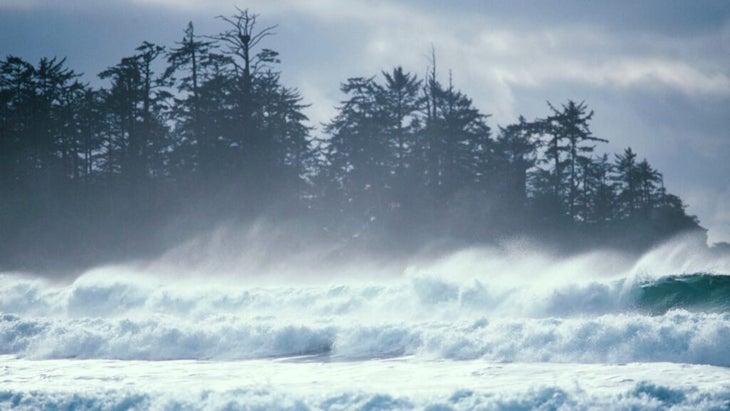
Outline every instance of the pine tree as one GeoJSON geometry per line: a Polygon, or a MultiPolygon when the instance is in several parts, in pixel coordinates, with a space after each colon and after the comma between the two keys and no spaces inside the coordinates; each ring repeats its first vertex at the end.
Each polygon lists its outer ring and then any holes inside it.
{"type": "Polygon", "coordinates": [[[518,123],[509,125],[505,127],[500,127],[500,131],[496,141],[496,150],[499,163],[497,173],[498,187],[504,198],[506,203],[513,207],[521,208],[526,205],[528,194],[528,171],[537,165],[537,150],[540,144],[538,130],[536,124],[527,122],[523,116],[519,116],[518,123]]]}
{"type": "Polygon", "coordinates": [[[181,42],[167,54],[168,67],[163,75],[174,80],[173,76],[178,73],[184,72],[177,85],[177,89],[182,94],[182,98],[177,100],[174,108],[177,125],[176,129],[179,139],[177,143],[175,167],[180,171],[189,172],[193,171],[200,172],[200,164],[209,153],[210,142],[206,140],[201,93],[201,85],[210,78],[209,71],[216,57],[212,52],[213,46],[211,41],[201,41],[195,33],[193,23],[189,22],[181,42]]]}
{"type": "Polygon", "coordinates": [[[639,185],[639,198],[640,208],[644,215],[648,216],[651,210],[655,207],[663,193],[663,179],[661,174],[650,165],[646,159],[644,159],[639,163],[638,163],[636,172],[639,185]]]}
{"type": "Polygon", "coordinates": [[[573,218],[577,218],[576,202],[580,188],[580,182],[578,176],[580,162],[586,161],[588,155],[594,150],[595,146],[589,144],[593,142],[608,142],[605,139],[594,137],[590,131],[589,122],[593,116],[593,111],[587,112],[587,107],[584,102],[577,104],[570,99],[567,104],[562,106],[562,110],[556,109],[552,104],[547,102],[553,114],[546,119],[547,127],[551,136],[549,154],[553,158],[555,185],[555,192],[557,197],[561,197],[562,187],[567,186],[567,191],[564,198],[567,208],[568,215],[573,218]],[[561,161],[561,152],[565,153],[567,157],[564,161],[561,161]],[[562,181],[564,172],[568,181],[562,181]],[[560,141],[564,141],[563,146],[560,141]]]}
{"type": "Polygon", "coordinates": [[[609,162],[607,153],[595,159],[585,159],[581,160],[581,172],[583,176],[581,203],[582,203],[582,219],[588,222],[605,223],[613,219],[615,214],[615,210],[616,196],[613,184],[611,184],[611,173],[613,170],[613,165],[609,162]]]}
{"type": "Polygon", "coordinates": [[[407,170],[411,165],[412,158],[415,147],[415,135],[418,130],[419,124],[417,114],[421,108],[422,100],[419,94],[421,83],[415,75],[403,71],[402,67],[396,67],[390,72],[383,71],[384,84],[376,86],[378,102],[387,123],[384,126],[390,149],[394,154],[393,174],[397,181],[398,189],[404,189],[403,184],[407,170]]]}
{"type": "Polygon", "coordinates": [[[171,96],[167,89],[168,84],[165,76],[157,76],[152,70],[152,63],[163,54],[164,48],[144,41],[136,50],[140,53],[131,57],[123,58],[120,63],[100,73],[100,79],[111,79],[111,86],[106,96],[106,106],[111,116],[110,134],[107,146],[109,161],[107,166],[111,172],[114,168],[115,157],[119,157],[119,170],[133,185],[146,178],[165,175],[167,167],[166,157],[170,146],[168,131],[162,117],[171,96]],[[120,153],[115,155],[114,150],[120,153]]]}
{"type": "Polygon", "coordinates": [[[327,148],[327,154],[333,188],[330,192],[338,193],[340,207],[355,208],[355,213],[370,218],[377,218],[385,206],[385,199],[390,172],[389,165],[393,163],[387,137],[383,126],[386,122],[378,101],[378,88],[373,78],[358,78],[349,78],[340,88],[349,97],[342,104],[336,117],[325,126],[325,131],[331,136],[327,148]]]}
{"type": "Polygon", "coordinates": [[[235,79],[235,92],[232,96],[236,107],[235,117],[239,123],[234,139],[242,150],[242,162],[245,163],[257,160],[253,154],[256,150],[255,146],[260,143],[255,126],[251,121],[255,109],[253,98],[253,87],[254,77],[270,63],[278,62],[277,53],[268,49],[263,49],[255,54],[255,50],[263,39],[273,34],[275,26],[269,26],[262,29],[257,28],[258,18],[257,14],[237,8],[238,13],[230,17],[220,16],[218,17],[229,25],[229,29],[215,37],[223,46],[225,55],[228,56],[233,68],[232,72],[235,79]]]}
{"type": "Polygon", "coordinates": [[[637,156],[630,147],[625,149],[623,154],[619,154],[615,155],[615,160],[614,169],[616,173],[614,177],[615,184],[618,192],[619,207],[618,214],[621,218],[633,217],[640,205],[641,184],[637,162],[636,160],[637,156]]]}

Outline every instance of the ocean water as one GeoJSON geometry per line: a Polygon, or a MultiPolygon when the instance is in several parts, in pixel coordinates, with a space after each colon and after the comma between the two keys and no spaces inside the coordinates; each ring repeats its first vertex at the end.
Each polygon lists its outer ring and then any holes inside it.
{"type": "Polygon", "coordinates": [[[358,262],[347,266],[275,261],[264,264],[251,256],[222,264],[209,256],[198,266],[184,258],[190,250],[177,250],[153,262],[97,268],[66,281],[53,281],[29,274],[7,273],[0,275],[0,409],[163,410],[271,410],[380,410],[403,409],[453,410],[606,409],[730,409],[730,288],[730,261],[679,241],[665,245],[638,259],[599,252],[561,259],[521,245],[498,249],[470,249],[435,258],[388,264],[358,262]]]}

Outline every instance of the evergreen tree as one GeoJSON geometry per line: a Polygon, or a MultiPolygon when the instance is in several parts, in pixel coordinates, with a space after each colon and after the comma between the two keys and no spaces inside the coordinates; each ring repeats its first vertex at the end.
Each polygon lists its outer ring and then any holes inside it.
{"type": "Polygon", "coordinates": [[[630,147],[624,150],[623,154],[619,154],[615,155],[615,160],[614,169],[616,173],[614,177],[614,181],[618,192],[618,211],[617,215],[622,218],[632,217],[635,213],[639,206],[641,182],[639,176],[638,164],[636,160],[637,156],[630,147]]]}
{"type": "Polygon", "coordinates": [[[327,154],[333,191],[339,197],[336,201],[341,207],[356,208],[356,214],[375,218],[385,206],[384,198],[388,189],[389,165],[393,163],[386,134],[383,129],[384,121],[384,114],[379,105],[378,96],[378,87],[372,78],[358,78],[349,78],[346,83],[342,84],[341,89],[349,98],[343,102],[336,117],[324,129],[330,136],[327,148],[327,154]]]}
{"type": "Polygon", "coordinates": [[[519,116],[518,123],[502,127],[496,141],[496,150],[499,162],[497,174],[499,191],[504,198],[505,202],[511,206],[521,208],[526,205],[528,194],[528,171],[536,166],[538,159],[537,150],[540,144],[539,137],[539,127],[534,123],[528,123],[523,116],[519,116]]]}
{"type": "Polygon", "coordinates": [[[595,159],[584,157],[579,158],[580,171],[579,174],[582,178],[581,187],[581,191],[576,201],[579,209],[579,216],[581,221],[596,223],[605,223],[614,218],[615,198],[614,186],[611,182],[611,173],[613,169],[613,165],[609,163],[607,153],[595,159]]]}
{"type": "Polygon", "coordinates": [[[200,162],[210,154],[210,142],[206,141],[206,135],[204,131],[204,121],[201,97],[201,84],[210,78],[208,72],[216,57],[212,52],[212,41],[200,41],[199,37],[195,35],[193,23],[189,22],[181,42],[177,43],[178,47],[171,49],[167,56],[168,65],[165,76],[171,78],[175,74],[185,70],[177,85],[178,91],[184,95],[176,101],[175,110],[175,116],[177,123],[178,142],[176,164],[177,170],[194,171],[200,171],[200,162]]]}
{"type": "Polygon", "coordinates": [[[377,86],[379,109],[383,111],[383,116],[386,122],[384,128],[387,135],[389,148],[394,154],[395,164],[391,165],[398,189],[405,189],[404,183],[406,179],[407,170],[411,165],[413,153],[416,143],[416,134],[420,126],[417,115],[421,107],[422,99],[419,93],[422,82],[414,75],[403,71],[402,67],[396,67],[390,72],[383,71],[384,84],[377,86]]]}
{"type": "MultiPolygon", "coordinates": [[[[0,101],[2,105],[0,124],[0,186],[8,194],[27,180],[35,167],[31,166],[29,136],[34,120],[34,113],[33,106],[36,92],[34,84],[35,70],[33,65],[17,57],[9,56],[0,64],[0,101]]],[[[6,197],[11,198],[11,194],[6,197]]]]}
{"type": "Polygon", "coordinates": [[[75,125],[79,132],[78,148],[79,166],[78,173],[80,177],[84,177],[87,181],[91,180],[97,175],[100,170],[100,153],[103,142],[104,134],[104,126],[103,93],[86,87],[81,98],[77,100],[75,112],[75,125]]]}
{"type": "Polygon", "coordinates": [[[166,76],[156,76],[152,69],[152,63],[162,55],[164,49],[151,43],[145,42],[135,50],[141,53],[130,57],[123,58],[120,63],[100,73],[100,79],[111,79],[111,87],[106,94],[106,106],[111,115],[110,135],[106,149],[108,153],[108,170],[112,171],[116,167],[114,158],[118,158],[120,172],[131,184],[136,184],[146,178],[165,175],[167,167],[167,156],[170,144],[168,131],[162,116],[167,109],[170,93],[165,89],[168,85],[166,76]]]}
{"type": "Polygon", "coordinates": [[[449,87],[445,89],[436,81],[435,77],[430,77],[425,99],[428,100],[425,127],[423,133],[424,148],[426,152],[425,158],[430,164],[427,169],[428,181],[435,198],[446,201],[456,193],[463,189],[487,184],[491,171],[490,167],[495,163],[491,159],[492,148],[491,131],[486,122],[487,116],[479,112],[466,95],[455,89],[450,81],[449,87]]]}
{"type": "Polygon", "coordinates": [[[580,189],[580,182],[578,175],[580,163],[589,160],[586,156],[593,152],[595,146],[589,144],[593,142],[607,142],[607,140],[595,137],[590,133],[589,122],[593,116],[593,111],[587,112],[587,106],[582,102],[577,104],[570,99],[567,104],[562,106],[562,110],[556,109],[552,104],[547,102],[553,114],[545,120],[547,128],[551,136],[548,154],[553,158],[555,186],[554,190],[559,199],[564,188],[567,184],[567,192],[562,195],[567,206],[568,215],[574,218],[578,217],[576,202],[580,189]],[[561,152],[567,154],[565,160],[561,160],[561,152]],[[560,141],[564,141],[563,146],[560,141]],[[563,182],[564,177],[567,181],[563,182]]]}
{"type": "Polygon", "coordinates": [[[300,195],[303,190],[303,178],[311,162],[312,150],[308,139],[309,129],[305,124],[307,118],[301,111],[306,107],[298,90],[281,86],[279,73],[267,71],[257,77],[254,83],[253,98],[256,107],[253,113],[253,121],[256,125],[262,140],[255,152],[261,166],[257,171],[257,178],[263,183],[273,185],[277,193],[290,192],[300,195]]]}
{"type": "Polygon", "coordinates": [[[660,199],[660,197],[664,195],[663,190],[663,179],[661,174],[650,165],[646,159],[643,159],[637,166],[636,172],[639,185],[639,198],[640,208],[645,215],[649,214],[651,210],[655,207],[660,199]]]}
{"type": "Polygon", "coordinates": [[[261,142],[254,125],[251,121],[254,109],[253,92],[254,76],[270,63],[278,62],[277,53],[268,49],[263,49],[257,53],[253,53],[262,40],[272,34],[276,26],[269,26],[262,29],[257,29],[258,15],[237,8],[238,13],[231,17],[219,16],[220,19],[228,23],[229,29],[219,34],[216,38],[224,47],[224,54],[228,56],[233,67],[232,71],[235,80],[233,97],[236,111],[235,117],[239,124],[234,140],[242,150],[242,155],[247,157],[241,164],[257,160],[253,153],[261,142]]]}
{"type": "MultiPolygon", "coordinates": [[[[98,75],[109,82],[107,88],[91,89],[59,58],[42,58],[36,66],[12,55],[0,62],[0,225],[15,250],[52,249],[63,255],[75,246],[92,250],[95,258],[136,256],[154,244],[172,246],[153,237],[181,211],[204,209],[199,225],[212,225],[227,217],[251,217],[262,211],[297,211],[317,207],[311,215],[322,215],[323,227],[351,238],[361,236],[358,245],[387,244],[400,246],[401,240],[425,241],[444,236],[471,242],[493,241],[519,232],[566,243],[573,247],[592,233],[600,243],[645,247],[683,230],[701,229],[696,218],[687,214],[682,199],[665,191],[661,173],[628,148],[610,163],[608,155],[593,156],[596,143],[607,141],[594,136],[589,127],[594,113],[583,103],[570,101],[558,108],[549,103],[550,116],[529,122],[520,116],[518,122],[501,128],[493,140],[487,118],[464,92],[437,80],[435,53],[423,81],[398,66],[375,78],[351,77],[341,86],[345,97],[321,138],[310,139],[304,101],[298,90],[282,85],[277,52],[262,46],[276,26],[259,28],[257,15],[238,8],[236,16],[222,17],[227,29],[216,36],[199,37],[189,22],[181,41],[166,54],[164,47],[144,41],[133,54],[98,75]],[[167,70],[156,72],[166,56],[167,70]],[[97,254],[96,246],[110,250],[97,254]]],[[[0,268],[12,252],[0,246],[0,268]]]]}

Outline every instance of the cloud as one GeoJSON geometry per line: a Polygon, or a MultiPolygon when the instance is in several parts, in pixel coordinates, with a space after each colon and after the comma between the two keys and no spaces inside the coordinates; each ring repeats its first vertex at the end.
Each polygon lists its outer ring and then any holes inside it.
{"type": "Polygon", "coordinates": [[[238,2],[223,0],[122,0],[122,1],[131,3],[132,5],[147,6],[160,6],[176,10],[194,11],[213,10],[224,8],[229,8],[233,10],[234,6],[238,2]]]}
{"type": "MultiPolygon", "coordinates": [[[[505,100],[495,105],[500,112],[511,103],[511,87],[540,87],[552,82],[577,82],[590,84],[596,87],[668,87],[690,95],[730,95],[730,78],[724,66],[707,67],[708,57],[698,59],[692,52],[710,41],[722,45],[723,32],[698,39],[691,36],[684,38],[656,33],[624,35],[594,26],[586,27],[576,23],[531,30],[523,28],[517,30],[484,13],[475,14],[469,9],[460,12],[454,7],[446,17],[436,9],[381,0],[373,1],[344,2],[335,0],[282,1],[250,0],[245,6],[274,20],[307,19],[326,25],[345,25],[351,31],[365,37],[365,44],[351,44],[347,58],[358,61],[358,65],[373,72],[398,64],[420,71],[428,64],[426,56],[432,44],[436,47],[443,68],[450,67],[457,76],[477,81],[491,95],[505,100]],[[676,50],[691,50],[679,54],[676,50]]],[[[194,10],[234,11],[234,2],[227,0],[126,0],[138,5],[151,5],[194,10]]],[[[537,18],[527,13],[525,20],[537,18]]]]}
{"type": "Polygon", "coordinates": [[[338,96],[334,96],[325,92],[322,88],[305,79],[300,81],[299,89],[302,93],[306,102],[316,102],[305,109],[305,112],[309,118],[311,123],[316,127],[331,120],[336,114],[336,107],[339,103],[338,96]]]}
{"type": "Polygon", "coordinates": [[[439,68],[444,82],[450,68],[458,84],[469,85],[471,93],[499,118],[503,119],[516,116],[513,88],[518,87],[547,87],[553,84],[582,84],[605,89],[619,88],[672,89],[690,96],[730,96],[730,78],[726,67],[716,63],[716,58],[700,48],[707,44],[722,44],[724,33],[702,34],[702,38],[692,37],[680,38],[654,33],[624,35],[578,24],[543,29],[516,31],[485,15],[462,14],[456,18],[457,24],[427,9],[381,1],[347,3],[331,0],[316,0],[304,2],[290,0],[277,2],[253,1],[253,8],[285,18],[306,16],[322,24],[345,24],[365,40],[363,44],[352,44],[346,59],[360,70],[351,75],[369,75],[399,64],[420,74],[429,63],[428,54],[432,45],[436,48],[439,68]]]}
{"type": "Polygon", "coordinates": [[[725,187],[708,187],[696,186],[688,187],[686,191],[680,194],[684,201],[689,205],[688,210],[689,214],[696,214],[701,217],[701,222],[703,226],[709,228],[708,235],[708,239],[710,243],[723,241],[730,242],[730,210],[727,206],[730,202],[730,180],[725,187]]]}
{"type": "Polygon", "coordinates": [[[42,0],[0,0],[0,10],[7,9],[30,9],[35,8],[42,4],[42,0]]]}

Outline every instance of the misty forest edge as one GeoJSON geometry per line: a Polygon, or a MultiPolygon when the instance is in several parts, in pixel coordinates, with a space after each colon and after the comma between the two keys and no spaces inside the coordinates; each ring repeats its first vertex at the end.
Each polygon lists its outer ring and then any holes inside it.
{"type": "Polygon", "coordinates": [[[179,42],[168,48],[144,41],[132,54],[99,74],[108,87],[92,88],[60,58],[42,58],[37,65],[9,55],[0,64],[0,270],[79,269],[101,263],[151,256],[218,225],[234,221],[243,223],[263,218],[343,245],[341,249],[408,252],[438,241],[454,244],[497,243],[509,238],[530,237],[564,251],[578,251],[599,246],[639,252],[681,232],[691,231],[706,239],[697,217],[687,215],[681,199],[665,190],[661,173],[629,148],[612,156],[596,153],[595,148],[608,141],[591,133],[592,112],[584,102],[546,103],[546,116],[492,129],[468,96],[457,88],[449,70],[446,81],[437,69],[435,52],[424,75],[412,74],[397,66],[370,77],[350,77],[340,86],[344,96],[335,116],[316,137],[303,111],[308,106],[298,90],[281,85],[278,53],[263,46],[276,27],[261,27],[256,14],[240,9],[236,15],[221,18],[228,29],[214,36],[199,36],[190,22],[179,42]]]}

